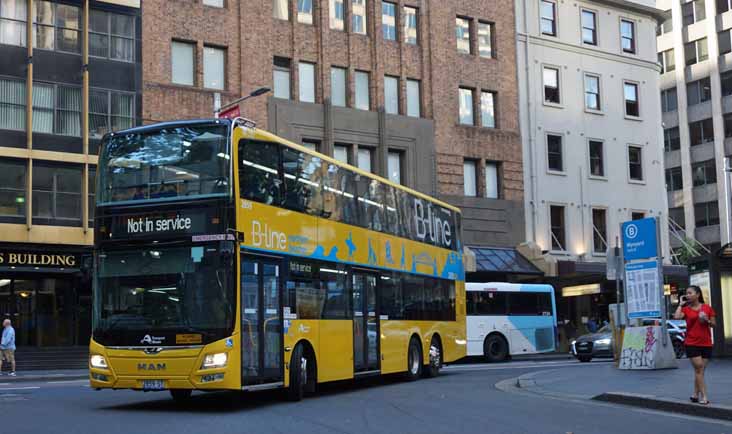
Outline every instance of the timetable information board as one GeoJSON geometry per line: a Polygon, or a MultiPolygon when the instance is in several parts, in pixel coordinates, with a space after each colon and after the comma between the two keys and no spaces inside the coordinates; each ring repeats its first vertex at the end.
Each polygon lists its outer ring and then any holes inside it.
{"type": "Polygon", "coordinates": [[[652,261],[629,263],[625,265],[626,285],[626,297],[628,317],[632,319],[637,318],[657,318],[661,317],[661,303],[659,282],[658,267],[657,261],[652,261]]]}

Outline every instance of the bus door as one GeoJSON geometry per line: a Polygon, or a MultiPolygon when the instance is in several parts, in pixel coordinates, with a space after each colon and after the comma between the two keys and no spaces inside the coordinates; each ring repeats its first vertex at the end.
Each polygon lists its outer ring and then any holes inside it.
{"type": "Polygon", "coordinates": [[[373,273],[354,270],[353,275],[352,295],[353,299],[353,317],[354,371],[358,373],[378,370],[380,357],[379,352],[379,318],[377,310],[377,301],[376,290],[378,275],[373,273]]]}
{"type": "Polygon", "coordinates": [[[278,382],[283,380],[282,355],[283,344],[281,306],[281,284],[280,263],[276,261],[242,256],[241,265],[241,350],[242,386],[278,382]]]}

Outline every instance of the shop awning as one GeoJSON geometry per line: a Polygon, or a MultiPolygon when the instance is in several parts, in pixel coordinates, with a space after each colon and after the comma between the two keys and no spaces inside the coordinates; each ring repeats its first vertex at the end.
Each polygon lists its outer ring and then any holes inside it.
{"type": "Polygon", "coordinates": [[[541,276],[544,273],[536,267],[515,249],[511,248],[504,248],[480,246],[468,246],[475,256],[476,266],[476,272],[488,272],[510,274],[537,275],[541,276]]]}

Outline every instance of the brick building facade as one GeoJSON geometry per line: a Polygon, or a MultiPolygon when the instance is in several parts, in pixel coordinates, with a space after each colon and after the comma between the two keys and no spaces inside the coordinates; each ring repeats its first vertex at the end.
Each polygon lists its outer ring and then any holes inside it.
{"type": "Polygon", "coordinates": [[[144,122],[212,116],[216,92],[224,104],[265,85],[275,92],[242,103],[241,114],[256,121],[259,126],[296,141],[310,143],[320,151],[343,159],[464,208],[464,238],[467,245],[511,247],[523,242],[524,233],[522,149],[519,130],[514,11],[513,2],[479,0],[473,1],[289,0],[147,0],[143,9],[143,90],[142,117],[144,122]],[[222,87],[212,76],[209,60],[220,66],[223,52],[222,87]],[[192,60],[183,60],[172,58],[192,51],[192,60]],[[367,94],[362,80],[368,80],[367,94]]]}

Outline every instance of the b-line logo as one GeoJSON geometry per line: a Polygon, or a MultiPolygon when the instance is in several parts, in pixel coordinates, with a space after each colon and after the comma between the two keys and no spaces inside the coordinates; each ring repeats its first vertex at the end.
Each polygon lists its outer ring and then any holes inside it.
{"type": "Polygon", "coordinates": [[[638,234],[638,227],[634,224],[630,224],[626,227],[625,232],[625,234],[627,238],[632,240],[636,238],[638,234]]]}

